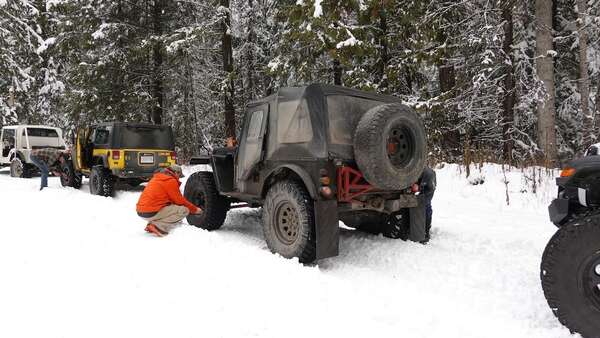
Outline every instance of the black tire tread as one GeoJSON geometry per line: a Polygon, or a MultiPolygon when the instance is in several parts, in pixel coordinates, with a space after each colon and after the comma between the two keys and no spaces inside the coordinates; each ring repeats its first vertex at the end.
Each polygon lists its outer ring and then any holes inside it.
{"type": "Polygon", "coordinates": [[[271,252],[278,253],[287,258],[297,257],[301,263],[310,263],[316,260],[316,240],[315,227],[314,208],[313,201],[308,192],[302,184],[298,182],[290,180],[275,182],[270,188],[265,199],[263,210],[263,233],[271,252]],[[271,214],[275,208],[273,195],[279,192],[283,192],[292,198],[301,209],[296,211],[304,216],[305,221],[301,229],[305,232],[298,234],[303,237],[298,245],[295,243],[294,253],[289,256],[277,251],[275,243],[278,241],[275,234],[272,231],[270,222],[271,214]]]}
{"type": "Polygon", "coordinates": [[[81,174],[77,173],[74,168],[73,164],[71,160],[68,160],[61,164],[61,175],[60,180],[63,187],[67,186],[72,187],[76,189],[80,189],[82,185],[82,178],[81,174]],[[67,181],[63,176],[65,173],[69,176],[67,181]]]}
{"type": "MultiPolygon", "coordinates": [[[[542,257],[540,277],[544,294],[550,307],[559,321],[573,332],[580,333],[584,338],[600,337],[600,322],[591,318],[584,319],[580,318],[583,310],[576,313],[569,306],[573,307],[573,303],[579,295],[565,294],[566,285],[570,285],[566,280],[564,271],[576,265],[573,261],[573,253],[582,250],[582,243],[591,238],[600,238],[600,213],[596,212],[584,218],[579,217],[559,229],[550,240],[545,249],[542,257]]],[[[600,249],[600,242],[597,242],[597,249],[600,249]]]]}
{"type": "MultiPolygon", "coordinates": [[[[100,190],[96,192],[97,195],[107,197],[111,197],[114,195],[115,179],[111,173],[101,165],[95,165],[92,169],[90,176],[90,181],[92,180],[92,176],[96,175],[100,181],[100,190]]],[[[90,193],[94,194],[92,181],[90,183],[90,193]]]]}
{"type": "Polygon", "coordinates": [[[380,189],[399,190],[406,188],[418,180],[425,166],[426,157],[427,153],[424,126],[421,119],[413,110],[406,106],[401,104],[388,104],[375,107],[368,111],[360,120],[356,128],[354,139],[354,150],[356,162],[368,182],[380,189]],[[381,150],[385,141],[382,131],[390,118],[398,114],[402,114],[406,116],[411,120],[416,121],[417,129],[415,131],[416,142],[422,142],[422,151],[416,151],[417,162],[413,169],[401,174],[391,175],[385,163],[389,162],[389,158],[382,158],[381,150]]]}
{"type": "Polygon", "coordinates": [[[201,171],[193,174],[188,178],[184,191],[184,195],[189,201],[199,188],[204,190],[205,205],[201,207],[203,212],[199,215],[188,215],[187,218],[188,223],[200,228],[211,231],[219,229],[225,221],[228,212],[230,208],[230,200],[219,194],[214,177],[212,172],[201,171]]]}

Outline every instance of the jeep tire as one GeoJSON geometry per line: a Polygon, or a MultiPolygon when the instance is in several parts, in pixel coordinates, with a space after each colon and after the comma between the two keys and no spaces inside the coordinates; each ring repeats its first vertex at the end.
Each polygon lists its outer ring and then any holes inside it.
{"type": "Polygon", "coordinates": [[[95,165],[91,170],[89,183],[90,187],[90,193],[93,195],[98,195],[102,196],[109,197],[113,196],[114,192],[115,179],[110,172],[100,165],[95,165]]]}
{"type": "Polygon", "coordinates": [[[60,180],[62,187],[72,187],[76,189],[80,189],[82,184],[82,176],[74,170],[73,162],[70,160],[65,160],[60,166],[61,171],[60,180]]]}
{"type": "Polygon", "coordinates": [[[572,332],[576,332],[585,337],[599,337],[600,331],[600,213],[585,218],[573,220],[558,230],[548,243],[543,255],[541,266],[541,278],[543,290],[549,305],[562,324],[569,328],[572,332]]]}
{"type": "Polygon", "coordinates": [[[410,108],[401,104],[387,104],[372,108],[361,118],[357,126],[354,137],[354,151],[357,164],[368,182],[377,188],[384,190],[401,190],[410,186],[418,180],[424,170],[427,153],[427,147],[424,126],[419,116],[410,108]]]}
{"type": "Polygon", "coordinates": [[[368,211],[358,211],[340,214],[339,218],[344,224],[348,226],[364,232],[376,235],[382,233],[381,228],[384,223],[387,222],[388,215],[386,214],[375,211],[368,211]]]}
{"type": "Polygon", "coordinates": [[[227,213],[230,208],[230,199],[219,194],[214,177],[212,172],[201,171],[193,174],[188,178],[184,191],[184,197],[203,210],[200,214],[189,214],[187,218],[188,224],[210,231],[219,229],[223,224],[226,218],[227,213]]]}
{"type": "Polygon", "coordinates": [[[316,258],[316,243],[313,200],[302,184],[295,181],[280,181],[271,186],[267,193],[263,207],[263,233],[268,246],[273,253],[277,253],[286,258],[298,257],[300,262],[305,263],[313,262],[316,258]]]}
{"type": "Polygon", "coordinates": [[[29,164],[23,162],[19,157],[16,157],[11,161],[10,166],[10,176],[12,177],[23,178],[30,178],[32,170],[29,164]]]}
{"type": "MultiPolygon", "coordinates": [[[[407,240],[410,234],[410,213],[409,209],[404,209],[392,214],[387,214],[374,211],[359,211],[340,215],[340,220],[350,227],[363,232],[376,235],[382,234],[384,236],[389,238],[407,240]]],[[[429,241],[431,228],[432,217],[432,213],[426,213],[426,237],[425,242],[429,241]]]]}

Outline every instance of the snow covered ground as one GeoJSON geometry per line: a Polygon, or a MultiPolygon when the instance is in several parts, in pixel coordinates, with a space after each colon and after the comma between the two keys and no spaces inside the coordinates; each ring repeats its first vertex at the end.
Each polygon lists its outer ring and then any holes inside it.
{"type": "Polygon", "coordinates": [[[569,333],[553,316],[544,299],[539,281],[539,263],[543,248],[555,229],[548,219],[546,207],[555,193],[553,178],[544,174],[535,194],[521,172],[515,169],[507,173],[510,207],[506,203],[506,189],[501,166],[487,165],[481,170],[472,168],[470,181],[455,164],[438,168],[438,188],[434,201],[433,239],[427,246],[369,235],[350,230],[342,230],[339,256],[309,267],[274,255],[268,251],[262,236],[259,210],[243,209],[230,212],[225,226],[220,231],[210,232],[184,225],[165,238],[154,238],[143,232],[145,224],[134,212],[140,189],[119,192],[115,198],[91,197],[86,183],[80,191],[60,187],[59,179],[51,178],[48,189],[38,192],[39,179],[10,179],[7,169],[0,170],[0,270],[0,337],[103,337],[323,337],[569,337],[569,333]],[[483,184],[471,185],[477,178],[485,179],[483,184]]]}

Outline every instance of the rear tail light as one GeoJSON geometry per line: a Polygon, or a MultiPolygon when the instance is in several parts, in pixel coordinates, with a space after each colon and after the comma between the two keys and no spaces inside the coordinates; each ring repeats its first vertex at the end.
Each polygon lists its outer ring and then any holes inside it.
{"type": "Polygon", "coordinates": [[[112,151],[112,159],[115,160],[119,160],[120,158],[120,151],[116,150],[114,151],[112,151]]]}
{"type": "Polygon", "coordinates": [[[170,156],[172,160],[176,161],[177,160],[177,156],[176,152],[172,151],[174,152],[170,152],[170,156]]]}

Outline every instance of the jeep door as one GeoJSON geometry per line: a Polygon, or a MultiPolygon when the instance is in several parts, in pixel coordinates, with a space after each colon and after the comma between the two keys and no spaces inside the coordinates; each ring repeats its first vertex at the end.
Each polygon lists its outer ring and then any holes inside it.
{"type": "Polygon", "coordinates": [[[80,171],[86,169],[90,169],[90,162],[92,157],[93,147],[89,142],[90,138],[91,130],[90,128],[81,128],[77,130],[75,144],[75,156],[74,165],[75,169],[80,171]]]}
{"type": "Polygon", "coordinates": [[[262,104],[262,105],[249,108],[245,117],[244,126],[242,132],[236,160],[236,182],[240,192],[245,192],[245,181],[249,179],[254,171],[257,164],[261,161],[263,153],[263,147],[269,108],[269,104],[262,104]]]}

